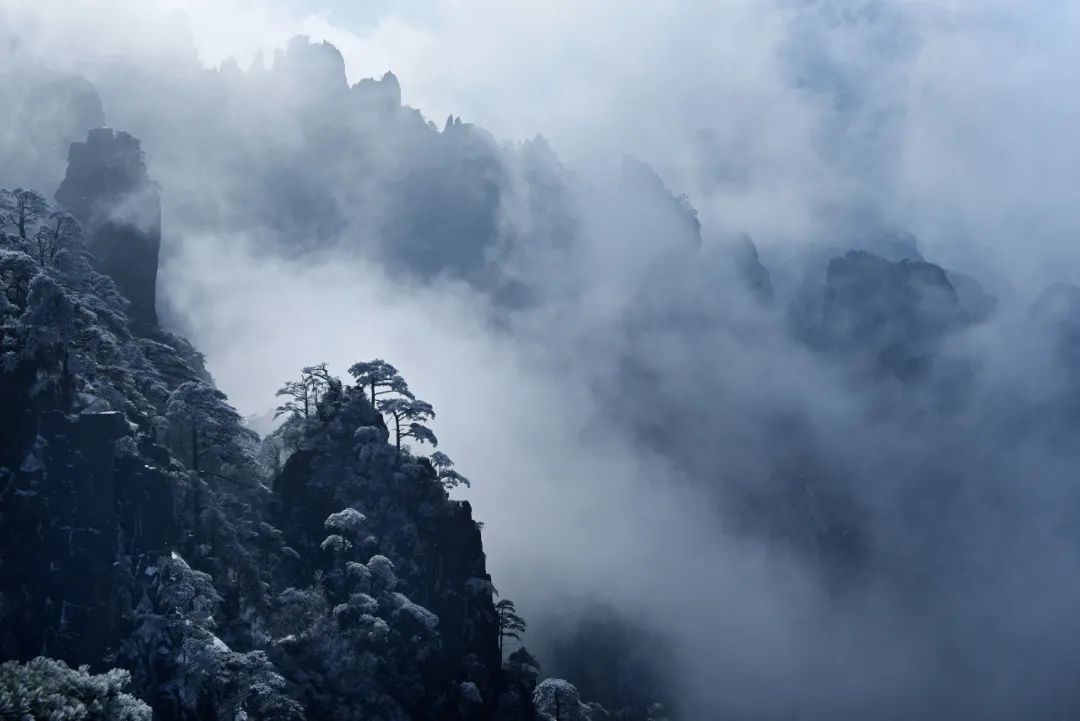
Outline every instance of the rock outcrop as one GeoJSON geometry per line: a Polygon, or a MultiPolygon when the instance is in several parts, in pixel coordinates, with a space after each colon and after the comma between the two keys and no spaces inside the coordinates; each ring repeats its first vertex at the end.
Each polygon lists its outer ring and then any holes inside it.
{"type": "Polygon", "coordinates": [[[969,320],[945,271],[938,266],[921,261],[904,260],[892,262],[862,251],[853,251],[830,261],[827,271],[820,324],[813,339],[827,351],[870,360],[874,368],[902,379],[915,379],[931,365],[946,334],[964,326],[969,320]]]}
{"type": "Polygon", "coordinates": [[[748,235],[743,234],[735,241],[733,254],[737,274],[739,278],[754,297],[761,303],[767,305],[774,301],[774,290],[770,273],[767,267],[761,262],[756,245],[748,235]]]}
{"type": "Polygon", "coordinates": [[[379,81],[372,78],[362,79],[352,87],[352,93],[361,107],[361,111],[367,113],[380,113],[387,114],[399,110],[402,103],[401,88],[397,77],[391,72],[386,72],[379,81]]]}
{"type": "Polygon", "coordinates": [[[697,249],[702,245],[701,225],[696,212],[686,196],[677,196],[668,188],[659,174],[647,164],[631,156],[626,156],[623,160],[619,182],[620,207],[626,210],[626,230],[639,238],[648,240],[658,249],[697,249]]]}
{"type": "Polygon", "coordinates": [[[86,142],[71,144],[67,174],[56,194],[56,200],[82,224],[90,250],[95,255],[99,271],[111,277],[131,304],[128,313],[137,331],[146,332],[157,326],[156,287],[161,238],[161,204],[157,188],[150,179],[139,141],[127,133],[101,128],[89,132],[86,142]]]}
{"type": "MultiPolygon", "coordinates": [[[[498,625],[479,527],[473,520],[469,503],[449,500],[428,460],[400,454],[389,445],[381,416],[372,408],[362,390],[346,388],[340,393],[331,393],[320,405],[317,417],[310,419],[300,449],[289,458],[274,487],[289,517],[280,519],[291,548],[296,550],[305,573],[315,573],[325,562],[326,518],[348,506],[364,512],[364,542],[350,551],[363,561],[375,552],[391,560],[400,580],[399,589],[438,618],[439,647],[419,667],[424,687],[411,697],[394,699],[414,718],[458,718],[453,690],[465,683],[474,685],[482,700],[477,711],[493,712],[500,680],[498,625]]],[[[338,581],[331,572],[325,582],[332,594],[338,581]]]]}

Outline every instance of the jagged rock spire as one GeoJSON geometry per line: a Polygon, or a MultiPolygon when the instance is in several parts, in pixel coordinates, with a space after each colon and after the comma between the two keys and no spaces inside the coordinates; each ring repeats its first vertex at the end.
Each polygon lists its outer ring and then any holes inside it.
{"type": "Polygon", "coordinates": [[[161,205],[157,188],[149,177],[139,141],[128,133],[107,128],[90,130],[87,141],[70,145],[67,174],[56,194],[57,201],[83,224],[89,246],[96,257],[99,270],[112,277],[131,304],[129,313],[136,329],[156,327],[156,282],[161,239],[161,205]]]}

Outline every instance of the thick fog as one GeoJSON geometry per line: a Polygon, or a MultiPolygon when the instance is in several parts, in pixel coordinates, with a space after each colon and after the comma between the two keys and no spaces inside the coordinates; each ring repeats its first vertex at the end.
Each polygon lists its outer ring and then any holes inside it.
{"type": "Polygon", "coordinates": [[[242,413],[261,416],[275,405],[274,391],[304,366],[326,360],[339,375],[355,360],[387,358],[439,415],[432,428],[474,487],[455,494],[475,505],[495,585],[531,622],[526,641],[552,674],[573,672],[575,651],[592,667],[619,667],[623,686],[640,677],[685,719],[1064,718],[1080,712],[1078,460],[1080,292],[1061,285],[1080,278],[1080,145],[1075,138],[1080,102],[1071,90],[1080,2],[1038,6],[995,0],[844,2],[732,0],[716,3],[394,2],[378,10],[296,2],[1,1],[0,186],[35,185],[50,195],[63,176],[66,145],[102,123],[139,136],[163,195],[165,236],[158,302],[163,320],[203,350],[216,381],[242,413]],[[622,623],[606,654],[584,618],[622,623]],[[832,263],[852,248],[879,254],[832,263]]]}

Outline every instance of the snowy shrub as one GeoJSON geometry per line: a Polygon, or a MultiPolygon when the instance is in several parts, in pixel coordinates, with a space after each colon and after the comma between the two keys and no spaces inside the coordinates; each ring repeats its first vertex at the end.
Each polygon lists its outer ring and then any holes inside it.
{"type": "Polygon", "coordinates": [[[378,605],[375,599],[365,593],[355,593],[350,596],[349,602],[349,606],[357,609],[363,613],[374,614],[378,612],[378,605]]]}
{"type": "Polygon", "coordinates": [[[393,563],[383,555],[375,555],[370,558],[367,564],[367,567],[371,575],[372,594],[378,595],[392,591],[398,585],[398,579],[395,573],[393,563]]]}
{"type": "Polygon", "coordinates": [[[215,628],[214,611],[221,598],[214,586],[212,578],[206,573],[194,570],[178,555],[174,553],[159,559],[156,568],[155,582],[157,611],[162,615],[179,617],[200,627],[210,629],[215,628]]]}
{"type": "Polygon", "coordinates": [[[11,661],[0,664],[0,719],[46,719],[60,721],[150,721],[152,714],[148,705],[125,692],[131,678],[127,671],[115,669],[99,675],[89,675],[86,666],[73,670],[61,661],[39,656],[26,664],[11,661]]]}
{"type": "Polygon", "coordinates": [[[425,608],[413,602],[401,593],[391,594],[398,615],[403,615],[414,621],[425,630],[431,633],[435,632],[439,622],[438,617],[425,608]]]}
{"type": "Polygon", "coordinates": [[[581,702],[579,693],[575,686],[562,679],[547,679],[536,686],[533,695],[533,702],[537,712],[544,721],[593,721],[591,709],[581,702]]]}
{"type": "Polygon", "coordinates": [[[328,516],[324,524],[327,530],[334,531],[340,534],[356,537],[363,527],[367,520],[365,516],[355,509],[350,507],[328,516]]]}
{"type": "Polygon", "coordinates": [[[361,588],[370,588],[371,577],[371,573],[366,565],[358,562],[348,562],[346,565],[346,574],[349,578],[354,580],[361,588]]]}
{"type": "Polygon", "coordinates": [[[324,551],[328,551],[337,554],[344,554],[352,548],[352,544],[341,536],[334,534],[329,536],[321,543],[320,548],[324,551]]]}

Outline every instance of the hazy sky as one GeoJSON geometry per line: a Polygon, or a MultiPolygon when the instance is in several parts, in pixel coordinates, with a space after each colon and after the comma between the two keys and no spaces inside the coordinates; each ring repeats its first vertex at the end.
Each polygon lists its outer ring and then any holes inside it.
{"type": "Polygon", "coordinates": [[[62,20],[48,23],[56,47],[123,48],[166,52],[182,23],[178,15],[162,21],[161,8],[182,11],[202,61],[211,67],[232,56],[245,67],[260,49],[269,54],[299,32],[340,47],[351,82],[392,69],[402,81],[404,100],[438,123],[452,112],[489,129],[501,140],[520,140],[543,132],[571,165],[601,164],[630,151],[654,165],[676,191],[689,193],[711,230],[749,231],[764,246],[821,232],[822,209],[856,206],[914,231],[940,261],[985,274],[1004,265],[1014,275],[1065,278],[1080,271],[1077,247],[1080,151],[1071,140],[1080,115],[1072,68],[1080,67],[1080,2],[1035,3],[1004,0],[921,1],[751,0],[628,3],[615,0],[391,0],[357,3],[340,0],[73,0],[44,9],[29,0],[7,0],[7,5],[62,20]],[[97,28],[93,37],[69,33],[88,24],[97,28]],[[103,13],[125,18],[121,23],[101,25],[103,13]]]}

